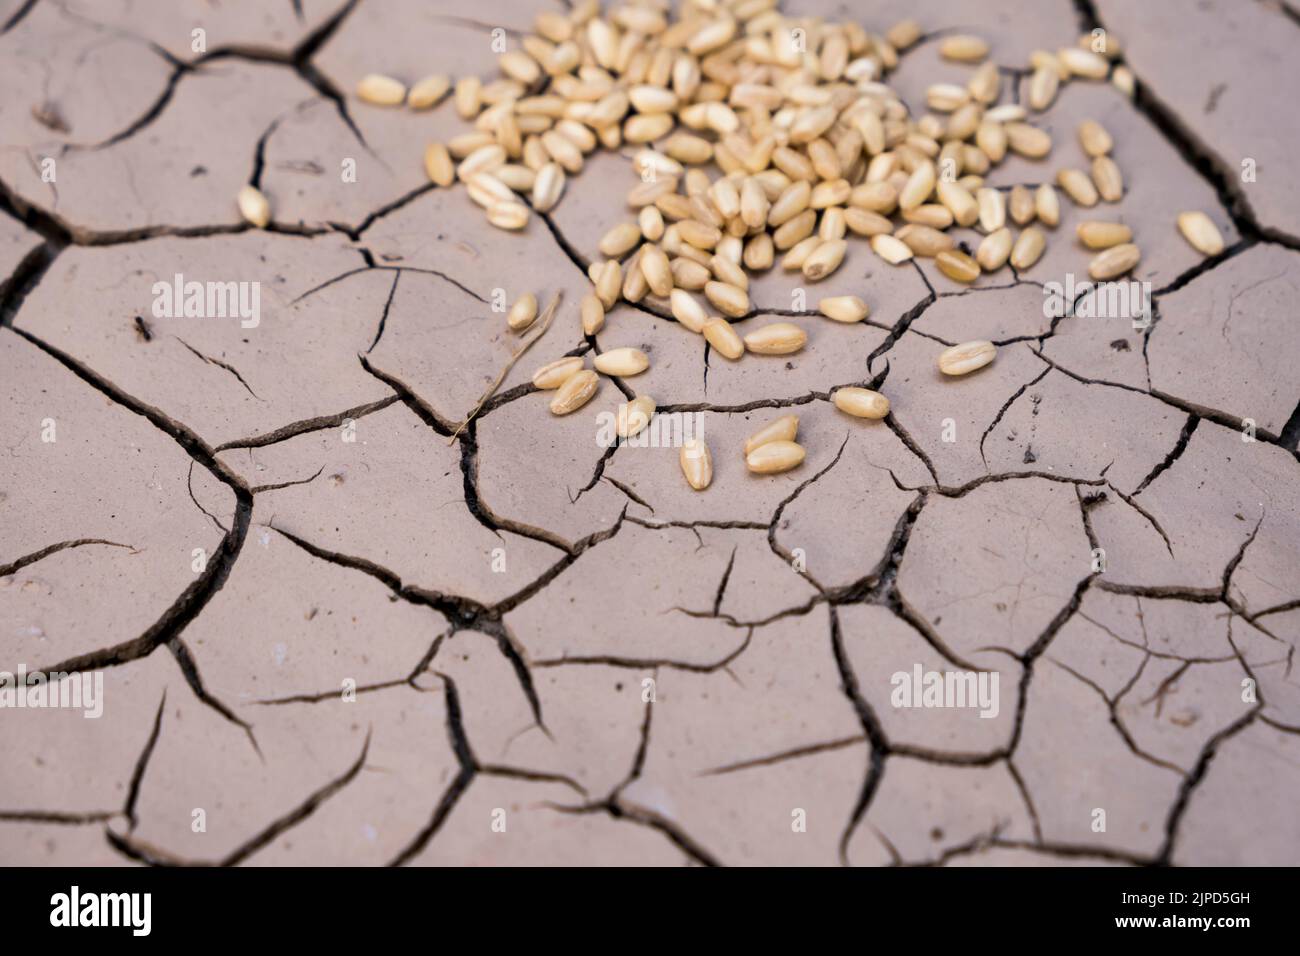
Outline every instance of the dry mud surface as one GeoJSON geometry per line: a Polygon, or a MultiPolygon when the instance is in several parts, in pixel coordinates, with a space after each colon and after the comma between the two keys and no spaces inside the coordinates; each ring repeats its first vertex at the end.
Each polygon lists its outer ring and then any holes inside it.
{"type": "MultiPolygon", "coordinates": [[[[432,189],[418,162],[424,142],[464,130],[449,101],[426,115],[367,107],[350,94],[364,73],[494,75],[491,30],[517,34],[545,1],[290,0],[214,4],[193,0],[3,0],[0,12],[0,669],[82,670],[103,676],[103,711],[0,709],[0,864],[456,864],[1300,864],[1300,682],[1293,655],[1300,638],[1300,191],[1296,176],[1300,19],[1274,1],[788,2],[786,12],[856,18],[874,32],[912,15],[929,31],[890,79],[918,113],[926,83],[970,73],[936,57],[937,30],[974,29],[991,40],[1010,98],[1021,95],[1030,50],[1063,46],[1100,24],[1120,37],[1140,90],[1131,101],[1109,84],[1070,83],[1043,121],[1058,137],[1052,166],[1081,156],[1072,129],[1090,115],[1110,129],[1129,192],[1116,212],[1138,235],[1157,314],[1145,332],[1120,319],[1044,319],[1042,284],[1085,269],[1070,203],[1039,264],[962,289],[923,263],[887,267],[858,239],[826,290],[862,294],[872,318],[852,327],[793,315],[811,336],[799,356],[728,364],[658,315],[621,305],[591,341],[577,327],[587,264],[633,178],[625,156],[595,156],[555,211],[516,236],[492,229],[460,190],[432,189]],[[704,417],[717,475],[703,495],[685,487],[674,449],[596,447],[594,415],[625,399],[619,388],[704,417]],[[652,371],[602,390],[583,413],[556,420],[527,380],[544,360],[625,345],[648,349],[652,371]],[[566,296],[558,321],[471,425],[450,441],[515,344],[489,304],[495,289],[566,296]],[[260,282],[261,322],[152,316],[153,283],[179,273],[190,279],[260,282]],[[892,676],[920,669],[997,677],[996,712],[894,706],[892,676]],[[779,477],[747,476],[738,451],[747,434],[787,409],[799,413],[806,464],[779,477]],[[996,364],[966,379],[940,381],[933,362],[944,345],[984,337],[1001,345],[996,364]],[[827,401],[834,386],[876,380],[894,405],[886,422],[849,419],[827,401]],[[1180,210],[1205,210],[1229,247],[1204,260],[1173,228],[1180,210]],[[249,181],[271,197],[275,222],[264,232],[243,225],[232,197],[249,181]],[[350,157],[359,175],[344,185],[335,171],[350,157]]],[[[788,312],[792,280],[774,273],[755,282],[757,313],[788,312]]],[[[1015,160],[995,170],[993,184],[1036,183],[1045,166],[1015,160]]]]}

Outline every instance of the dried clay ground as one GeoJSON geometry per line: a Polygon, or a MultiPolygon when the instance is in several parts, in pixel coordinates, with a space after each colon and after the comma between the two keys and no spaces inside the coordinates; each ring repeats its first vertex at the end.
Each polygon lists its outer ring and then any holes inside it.
{"type": "Polygon", "coordinates": [[[1023,92],[1030,50],[1068,45],[1099,24],[1119,38],[1140,88],[1132,101],[1108,83],[1071,82],[1041,121],[1058,143],[1049,163],[1006,162],[992,184],[1036,183],[1082,156],[1073,130],[1092,117],[1112,132],[1128,195],[1103,213],[1133,226],[1157,313],[1146,333],[1125,319],[1045,319],[1041,284],[1087,273],[1069,202],[1040,263],[959,288],[925,260],[891,268],[854,239],[844,267],[808,295],[861,294],[872,315],[858,326],[790,314],[793,279],[777,270],[754,283],[755,317],[778,313],[810,333],[802,354],[727,363],[670,320],[622,304],[589,342],[576,316],[599,235],[627,216],[628,156],[594,155],[558,207],[517,235],[492,229],[460,189],[430,188],[419,163],[424,143],[465,131],[449,101],[429,114],[365,106],[349,93],[365,73],[496,75],[490,30],[525,31],[542,0],[306,0],[220,5],[193,0],[0,0],[0,670],[64,667],[103,674],[105,712],[0,710],[0,863],[493,864],[1300,864],[1300,685],[1293,654],[1300,637],[1300,315],[1300,182],[1297,178],[1300,13],[1278,2],[1212,0],[786,3],[788,14],[855,18],[877,33],[910,15],[929,31],[889,78],[918,115],[928,83],[965,80],[971,68],[940,60],[935,32],[960,28],[989,39],[1010,101],[1023,92]],[[666,411],[701,412],[717,475],[705,494],[685,485],[674,449],[597,447],[595,417],[637,391],[666,411]],[[533,368],[560,354],[643,347],[652,371],[602,389],[580,414],[555,419],[527,381],[533,368]],[[489,304],[495,289],[566,296],[557,322],[458,439],[450,438],[518,342],[489,304]],[[152,315],[154,281],[259,281],[261,324],[152,315]],[[998,713],[892,706],[892,674],[980,668],[999,677],[998,713]],[[798,412],[807,462],[783,476],[747,475],[739,450],[746,435],[786,411],[798,412]],[[894,413],[883,423],[850,419],[826,400],[832,387],[881,377],[894,413]],[[967,379],[941,380],[934,359],[947,343],[995,340],[997,362],[967,379]],[[1179,211],[1205,210],[1229,245],[1206,261],[1174,229],[1179,211]],[[264,232],[241,223],[233,198],[250,181],[270,196],[275,222],[264,232]],[[207,54],[191,52],[194,27],[206,29],[207,54]],[[357,182],[339,182],[344,159],[357,161],[357,182]]]}

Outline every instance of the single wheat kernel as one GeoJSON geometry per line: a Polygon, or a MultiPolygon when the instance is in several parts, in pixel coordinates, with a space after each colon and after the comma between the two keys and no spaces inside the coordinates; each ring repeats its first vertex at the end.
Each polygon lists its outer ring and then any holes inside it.
{"type": "Polygon", "coordinates": [[[266,228],[271,218],[271,213],[269,201],[263,193],[252,185],[244,185],[237,194],[237,205],[241,215],[247,222],[259,228],[266,228]]]}
{"type": "Polygon", "coordinates": [[[466,76],[459,80],[454,87],[454,99],[458,115],[463,119],[474,119],[482,108],[482,82],[477,76],[466,76]]]}
{"type": "Polygon", "coordinates": [[[848,230],[857,235],[869,238],[879,235],[892,233],[893,225],[886,216],[856,207],[849,207],[843,211],[844,223],[848,230]]]}
{"type": "Polygon", "coordinates": [[[495,144],[495,137],[490,133],[485,131],[462,134],[451,139],[447,144],[448,151],[452,157],[458,160],[463,159],[482,147],[495,144]]]}
{"type": "Polygon", "coordinates": [[[754,449],[773,441],[794,441],[797,436],[799,420],[797,415],[787,414],[774,420],[750,436],[744,446],[744,453],[747,457],[754,449]]]}
{"type": "Polygon", "coordinates": [[[642,395],[630,401],[619,405],[616,421],[616,431],[619,436],[625,438],[634,436],[644,429],[649,423],[654,414],[656,407],[654,400],[648,396],[642,395]]]}
{"type": "Polygon", "coordinates": [[[988,106],[997,101],[1001,85],[1000,74],[996,64],[991,61],[986,61],[977,68],[967,83],[967,88],[974,100],[983,105],[988,106]]]}
{"type": "Polygon", "coordinates": [[[1004,128],[1001,124],[990,121],[986,119],[982,120],[976,130],[975,137],[976,145],[987,157],[991,163],[1000,163],[1005,157],[1008,146],[1008,139],[1004,128]]]}
{"type": "Polygon", "coordinates": [[[898,205],[901,211],[906,211],[920,205],[926,201],[934,190],[936,183],[936,174],[934,164],[926,160],[913,171],[899,194],[898,205]]]}
{"type": "Polygon", "coordinates": [[[1107,155],[1113,147],[1113,140],[1105,128],[1098,122],[1094,120],[1086,120],[1079,125],[1078,133],[1081,144],[1085,152],[1091,157],[1097,157],[1107,155]]]}
{"type": "Polygon", "coordinates": [[[767,225],[774,228],[780,227],[810,207],[812,186],[806,181],[798,180],[787,186],[770,206],[767,218],[767,225]]]}
{"type": "Polygon", "coordinates": [[[583,360],[579,357],[564,357],[538,368],[534,373],[531,380],[533,385],[539,389],[546,390],[551,390],[559,388],[571,377],[583,369],[583,360]]]}
{"type": "Polygon", "coordinates": [[[1009,149],[1027,158],[1036,159],[1046,157],[1051,150],[1052,142],[1050,135],[1042,130],[1022,122],[1009,122],[1004,126],[1009,149]]]}
{"type": "Polygon", "coordinates": [[[1013,238],[1011,230],[1005,226],[990,233],[982,239],[977,249],[975,259],[984,272],[994,272],[1001,268],[1008,261],[1013,245],[1013,238]]]}
{"type": "Polygon", "coordinates": [[[594,291],[606,311],[612,309],[618,300],[621,292],[623,281],[621,265],[615,260],[606,260],[598,269],[594,283],[595,287],[594,291]]]}
{"type": "Polygon", "coordinates": [[[448,187],[454,182],[455,171],[452,159],[446,147],[440,143],[432,143],[425,149],[424,160],[425,171],[431,181],[441,187],[448,187]]]}
{"type": "Polygon", "coordinates": [[[922,257],[934,257],[940,252],[957,247],[953,236],[925,225],[909,224],[899,229],[896,234],[897,238],[903,241],[912,251],[914,255],[922,257]]]}
{"type": "Polygon", "coordinates": [[[953,35],[944,38],[941,42],[939,52],[943,58],[960,62],[975,63],[983,60],[989,52],[988,44],[981,38],[969,35],[953,35]]]}
{"type": "Polygon", "coordinates": [[[788,249],[812,235],[816,227],[817,215],[813,209],[806,209],[776,229],[772,234],[774,246],[778,250],[788,249]]]}
{"type": "Polygon", "coordinates": [[[1029,104],[1032,109],[1039,112],[1048,109],[1056,97],[1060,81],[1059,75],[1056,69],[1051,66],[1045,64],[1034,70],[1031,78],[1029,92],[1029,104]]]}
{"type": "Polygon", "coordinates": [[[532,197],[534,209],[540,213],[548,212],[555,207],[564,192],[566,177],[563,169],[558,163],[548,162],[538,170],[534,183],[532,197]]]}
{"type": "Polygon", "coordinates": [[[755,272],[764,271],[770,268],[774,261],[774,245],[770,236],[765,232],[759,232],[745,243],[743,254],[743,263],[745,267],[755,272]]]}
{"type": "Polygon", "coordinates": [[[763,326],[745,336],[743,342],[750,352],[762,355],[786,355],[795,353],[803,348],[807,340],[807,335],[802,328],[791,323],[779,322],[763,326]]]}
{"type": "Polygon", "coordinates": [[[449,91],[451,87],[451,81],[449,77],[443,74],[435,74],[424,78],[413,85],[407,93],[406,102],[409,107],[416,110],[428,110],[438,104],[449,91]]]}
{"type": "Polygon", "coordinates": [[[626,142],[636,144],[650,143],[666,135],[673,128],[674,118],[671,114],[639,114],[631,116],[624,122],[623,135],[626,142]]]}
{"type": "Polygon", "coordinates": [[[1034,199],[1035,211],[1038,219],[1046,225],[1053,228],[1059,223],[1060,217],[1059,197],[1050,183],[1043,183],[1036,190],[1034,199]]]}
{"type": "Polygon", "coordinates": [[[1078,205],[1084,207],[1092,207],[1099,201],[1098,193],[1091,179],[1081,170],[1070,168],[1058,170],[1057,182],[1071,199],[1078,205]]]}
{"type": "Polygon", "coordinates": [[[550,411],[555,415],[567,415],[585,405],[595,394],[599,385],[599,379],[595,371],[582,368],[568,377],[559,387],[550,404],[550,411]]]}
{"type": "Polygon", "coordinates": [[[629,252],[641,241],[642,235],[640,227],[637,223],[624,222],[617,225],[608,230],[598,243],[598,248],[602,255],[611,259],[617,259],[629,252]]]}
{"type": "Polygon", "coordinates": [[[1028,115],[1025,107],[1018,104],[1004,104],[991,108],[985,115],[985,119],[1000,124],[1024,121],[1028,115]]]}
{"type": "Polygon", "coordinates": [[[855,187],[850,196],[850,206],[882,215],[887,215],[893,212],[897,206],[898,192],[889,182],[868,182],[855,187]]]}
{"type": "Polygon", "coordinates": [[[708,488],[713,478],[713,468],[711,454],[707,445],[702,439],[692,438],[684,442],[679,452],[679,463],[687,482],[694,490],[701,491],[708,488]]]}
{"type": "Polygon", "coordinates": [[[1115,66],[1111,76],[1111,83],[1130,99],[1134,96],[1136,87],[1136,79],[1130,69],[1122,63],[1115,66]]]}
{"type": "Polygon", "coordinates": [[[507,315],[507,324],[509,329],[516,332],[525,331],[537,318],[538,305],[536,297],[533,293],[525,293],[511,307],[507,315]]]}
{"type": "Polygon", "coordinates": [[[823,241],[812,251],[804,261],[801,268],[805,277],[811,281],[817,281],[834,272],[842,264],[847,248],[847,242],[842,239],[833,239],[823,241]]]}
{"type": "Polygon", "coordinates": [[[832,400],[837,409],[855,417],[871,419],[883,419],[889,414],[890,406],[888,399],[879,392],[859,387],[841,387],[833,393],[832,400]]]}
{"type": "Polygon", "coordinates": [[[580,319],[584,335],[593,335],[600,331],[605,321],[605,309],[600,298],[593,292],[584,296],[580,305],[580,319]]]}
{"type": "Polygon", "coordinates": [[[871,237],[871,248],[881,258],[892,265],[898,265],[912,258],[914,251],[904,242],[892,235],[882,234],[871,237]]]}
{"type": "Polygon", "coordinates": [[[956,249],[950,249],[939,252],[935,258],[935,264],[943,274],[957,282],[968,283],[976,281],[980,274],[980,267],[977,262],[968,255],[956,249]]]}
{"type": "Polygon", "coordinates": [[[646,206],[641,209],[638,215],[638,225],[643,236],[651,242],[656,242],[661,239],[665,230],[665,223],[661,212],[655,206],[646,206]]]}
{"type": "Polygon", "coordinates": [[[1012,266],[1018,270],[1026,270],[1032,267],[1039,259],[1045,250],[1046,240],[1045,234],[1035,226],[1028,226],[1017,238],[1012,249],[1009,260],[1012,266]]]}
{"type": "Polygon", "coordinates": [[[1200,211],[1182,212],[1177,218],[1178,229],[1189,243],[1198,251],[1207,256],[1217,255],[1223,251],[1225,244],[1220,232],[1208,215],[1200,211]]]}
{"type": "Polygon", "coordinates": [[[811,254],[824,241],[818,236],[810,236],[795,244],[786,254],[781,261],[781,270],[791,272],[801,270],[804,263],[811,254]]]}
{"type": "Polygon", "coordinates": [[[749,279],[747,274],[741,265],[724,255],[716,254],[710,259],[709,267],[717,280],[748,291],[749,279]]]}
{"type": "Polygon", "coordinates": [[[1132,231],[1126,224],[1098,221],[1085,221],[1078,224],[1076,231],[1078,237],[1087,248],[1098,250],[1109,248],[1116,245],[1130,242],[1132,238],[1132,231]]]}
{"type": "Polygon", "coordinates": [[[480,173],[488,173],[505,164],[508,157],[503,147],[497,144],[493,143],[476,149],[462,160],[457,169],[457,177],[462,181],[467,182],[474,176],[480,173]]]}
{"type": "Polygon", "coordinates": [[[1068,47],[1057,50],[1057,58],[1071,75],[1096,80],[1105,79],[1110,69],[1110,63],[1106,58],[1089,50],[1078,47],[1068,47]]]}
{"type": "Polygon", "coordinates": [[[713,349],[729,360],[737,360],[745,353],[745,343],[732,326],[724,319],[720,317],[713,317],[706,321],[703,327],[703,335],[713,349]]]}
{"type": "Polygon", "coordinates": [[[530,192],[535,184],[536,174],[527,166],[511,163],[494,170],[493,175],[513,191],[522,195],[530,192]]]}
{"type": "Polygon", "coordinates": [[[1140,260],[1140,249],[1132,243],[1125,243],[1108,248],[1092,259],[1089,265],[1089,274],[1094,280],[1104,281],[1116,278],[1132,270],[1140,260]]]}
{"type": "Polygon", "coordinates": [[[981,215],[981,206],[974,196],[957,182],[939,181],[936,186],[936,195],[939,200],[950,212],[958,225],[968,227],[974,224],[981,215]]]}
{"type": "Polygon", "coordinates": [[[680,257],[671,261],[672,278],[676,288],[690,292],[703,291],[706,284],[714,278],[712,270],[707,266],[688,258],[680,257]]]}
{"type": "Polygon", "coordinates": [[[370,104],[387,106],[400,105],[405,101],[407,93],[405,85],[396,79],[378,74],[368,74],[359,81],[356,92],[359,99],[370,104]]]}
{"type": "Polygon", "coordinates": [[[486,210],[498,203],[510,203],[515,202],[517,197],[509,187],[493,175],[486,173],[476,173],[466,178],[468,196],[472,201],[481,206],[486,210]]]}
{"type": "Polygon", "coordinates": [[[674,283],[673,274],[666,253],[658,245],[644,245],[640,260],[641,269],[652,293],[661,297],[667,297],[673,290],[674,283]]]}
{"type": "Polygon", "coordinates": [[[642,373],[649,368],[649,360],[647,355],[639,349],[628,347],[610,349],[594,358],[593,364],[597,371],[608,376],[629,377],[642,373]]]}
{"type": "Polygon", "coordinates": [[[704,291],[707,299],[724,315],[733,318],[742,317],[750,312],[750,301],[746,291],[730,284],[714,281],[706,284],[704,291]]]}
{"type": "Polygon", "coordinates": [[[839,322],[846,323],[855,323],[864,320],[869,314],[869,308],[866,302],[858,296],[850,295],[823,298],[818,303],[818,310],[825,316],[839,322]]]}
{"type": "Polygon", "coordinates": [[[961,376],[979,369],[991,363],[996,355],[996,347],[989,341],[974,341],[957,345],[943,351],[938,358],[938,368],[943,374],[951,376],[961,376]]]}
{"type": "Polygon", "coordinates": [[[1006,213],[1006,201],[1001,191],[995,188],[986,187],[980,189],[977,194],[978,210],[978,217],[981,228],[987,233],[992,233],[1000,229],[1005,225],[1006,213]]]}
{"type": "Polygon", "coordinates": [[[928,87],[926,93],[926,102],[929,108],[938,112],[950,113],[970,102],[971,94],[967,88],[956,84],[938,83],[928,87]]]}
{"type": "Polygon", "coordinates": [[[1118,166],[1110,156],[1099,156],[1093,159],[1091,171],[1093,181],[1100,196],[1104,201],[1113,203],[1122,200],[1124,190],[1122,174],[1118,166]]]}
{"type": "Polygon", "coordinates": [[[684,290],[678,289],[672,289],[670,296],[670,310],[679,323],[692,332],[701,333],[709,317],[707,312],[697,299],[684,290]]]}
{"type": "Polygon", "coordinates": [[[720,230],[708,224],[691,219],[683,219],[678,224],[678,236],[686,243],[698,249],[711,250],[715,248],[722,238],[720,230]]]}
{"type": "Polygon", "coordinates": [[[886,39],[898,51],[904,51],[916,43],[923,34],[922,27],[914,20],[908,19],[897,23],[886,32],[886,39]]]}
{"type": "Polygon", "coordinates": [[[902,215],[905,221],[943,231],[953,224],[953,214],[946,206],[942,206],[938,203],[925,203],[914,209],[909,209],[902,215]]]}
{"type": "Polygon", "coordinates": [[[582,171],[584,161],[581,149],[569,139],[562,134],[554,130],[549,130],[541,134],[541,141],[549,156],[563,167],[566,172],[574,175],[582,171]]]}
{"type": "Polygon", "coordinates": [[[746,464],[749,471],[756,474],[777,474],[793,469],[802,463],[807,455],[805,449],[793,441],[776,440],[767,442],[746,455],[746,464]]]}
{"type": "Polygon", "coordinates": [[[634,303],[640,302],[649,293],[649,286],[640,267],[640,259],[643,249],[639,249],[628,262],[624,275],[622,291],[622,297],[629,302],[634,303]]]}
{"type": "Polygon", "coordinates": [[[1008,202],[1008,211],[1012,220],[1016,225],[1023,226],[1032,221],[1036,215],[1033,195],[1024,185],[1017,185],[1012,188],[1008,202]]]}

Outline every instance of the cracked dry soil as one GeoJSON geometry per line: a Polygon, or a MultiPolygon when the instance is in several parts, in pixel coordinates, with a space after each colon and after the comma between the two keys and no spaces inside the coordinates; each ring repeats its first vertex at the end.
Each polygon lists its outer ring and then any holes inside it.
{"type": "MultiPolygon", "coordinates": [[[[1041,121],[1057,138],[1052,166],[1079,156],[1072,130],[1090,116],[1111,130],[1128,193],[1116,210],[1144,245],[1136,279],[1153,285],[1155,322],[1044,317],[1042,284],[1086,268],[1070,203],[1035,267],[961,288],[922,262],[889,268],[858,239],[822,294],[861,294],[872,317],[849,327],[788,309],[791,279],[775,274],[755,282],[756,315],[785,315],[811,336],[799,355],[726,364],[650,308],[617,307],[600,333],[584,339],[576,315],[598,236],[621,217],[632,168],[626,155],[594,154],[560,206],[516,236],[492,229],[460,189],[433,189],[417,161],[424,143],[464,131],[449,99],[429,114],[375,109],[350,93],[366,72],[496,76],[491,30],[517,37],[552,0],[484,0],[473,7],[413,0],[308,0],[214,6],[197,0],[0,0],[0,670],[84,671],[103,678],[101,718],[66,709],[0,709],[0,864],[1300,864],[1300,680],[1293,655],[1300,638],[1300,188],[1294,175],[1300,25],[1278,2],[1069,0],[886,1],[851,11],[872,32],[912,15],[928,31],[889,78],[918,115],[927,83],[970,73],[936,57],[941,31],[962,27],[988,38],[1012,102],[1026,88],[1028,56],[1101,26],[1119,37],[1139,87],[1131,100],[1108,84],[1070,83],[1041,121]],[[699,412],[715,458],[714,484],[698,494],[682,482],[675,449],[597,447],[593,415],[647,388],[665,411],[699,412]],[[528,378],[546,360],[623,346],[646,349],[653,369],[630,382],[608,381],[583,413],[552,419],[528,378]],[[153,283],[175,277],[260,283],[261,323],[153,317],[153,283]],[[517,344],[490,305],[494,289],[565,296],[559,320],[464,431],[454,434],[517,344]],[[893,706],[893,674],[977,670],[999,686],[995,711],[893,706]],[[748,476],[738,451],[746,436],[786,409],[798,412],[807,462],[783,476],[748,476]],[[941,382],[933,363],[942,347],[977,338],[1000,344],[997,363],[968,378],[941,382]],[[888,420],[864,423],[835,411],[829,392],[845,383],[878,386],[893,402],[888,420]],[[1229,246],[1204,260],[1173,228],[1182,209],[1207,211],[1229,246]],[[249,182],[270,196],[275,220],[264,232],[242,224],[232,199],[249,182]],[[336,181],[343,160],[356,161],[356,183],[336,181]]],[[[992,173],[992,184],[1038,183],[1045,165],[1013,160],[992,173]]],[[[828,0],[785,3],[791,15],[847,16],[828,0]]]]}

